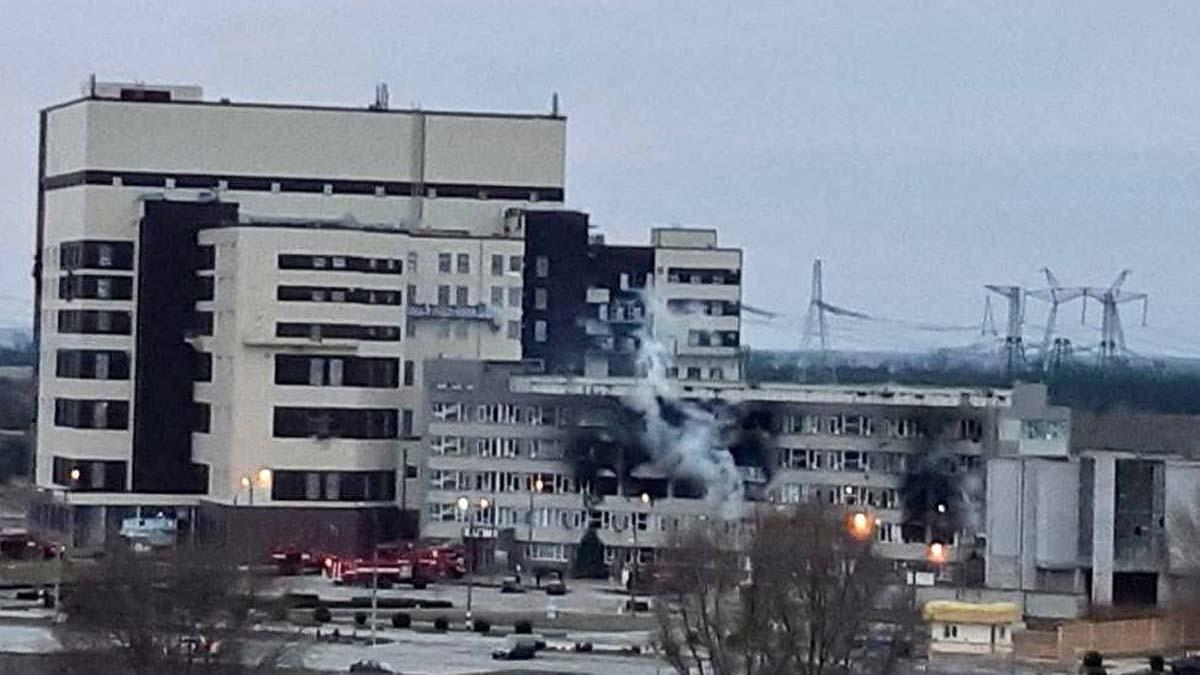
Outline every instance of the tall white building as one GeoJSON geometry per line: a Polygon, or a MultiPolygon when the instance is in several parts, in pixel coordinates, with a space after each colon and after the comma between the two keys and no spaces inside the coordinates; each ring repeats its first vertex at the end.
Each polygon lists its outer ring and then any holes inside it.
{"type": "Polygon", "coordinates": [[[97,543],[140,508],[176,512],[190,524],[253,504],[256,523],[285,535],[319,526],[341,541],[368,527],[393,532],[411,491],[422,451],[412,429],[423,408],[422,368],[428,357],[517,360],[521,353],[524,243],[519,210],[563,202],[565,119],[556,113],[524,115],[203,101],[200,87],[96,83],[78,98],[41,112],[36,274],[36,330],[39,346],[36,484],[54,496],[39,513],[72,531],[76,543],[97,543]]]}

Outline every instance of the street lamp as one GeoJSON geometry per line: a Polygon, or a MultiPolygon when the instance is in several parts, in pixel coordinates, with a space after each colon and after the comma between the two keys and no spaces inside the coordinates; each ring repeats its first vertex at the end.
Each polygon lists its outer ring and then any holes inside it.
{"type": "MultiPolygon", "coordinates": [[[[472,616],[473,584],[477,558],[476,537],[471,536],[471,563],[468,575],[468,586],[466,616],[467,623],[473,625],[472,616]]],[[[470,515],[471,502],[465,495],[456,500],[456,505],[466,523],[463,533],[464,541],[471,526],[470,515]]],[[[485,511],[490,505],[490,501],[486,498],[479,498],[478,506],[479,511],[485,511]]]]}
{"type": "MultiPolygon", "coordinates": [[[[529,560],[532,560],[534,536],[534,495],[542,492],[544,488],[544,483],[539,475],[532,485],[529,495],[528,536],[527,541],[527,551],[529,560]]],[[[540,585],[540,576],[539,578],[539,587],[540,585]]]]}
{"type": "MultiPolygon", "coordinates": [[[[638,572],[640,565],[640,548],[638,542],[638,519],[636,513],[632,521],[633,535],[633,564],[631,578],[631,597],[633,612],[636,613],[637,602],[638,572]]],[[[642,492],[639,499],[642,505],[648,507],[651,505],[651,496],[646,492],[642,492]]],[[[647,513],[647,527],[649,527],[649,516],[647,513]]]]}
{"type": "Polygon", "coordinates": [[[269,488],[273,477],[272,469],[266,468],[260,468],[253,476],[249,475],[241,475],[240,482],[242,488],[246,489],[248,497],[248,506],[253,506],[254,500],[254,489],[255,485],[265,488],[269,488]]]}

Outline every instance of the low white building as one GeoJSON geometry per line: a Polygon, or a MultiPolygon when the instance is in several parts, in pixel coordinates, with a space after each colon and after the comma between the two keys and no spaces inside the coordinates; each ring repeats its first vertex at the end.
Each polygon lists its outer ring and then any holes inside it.
{"type": "Polygon", "coordinates": [[[929,651],[933,653],[990,655],[1012,653],[1012,632],[1023,627],[1019,608],[1014,603],[975,603],[945,600],[936,600],[925,603],[922,614],[929,625],[930,635],[929,651]]]}

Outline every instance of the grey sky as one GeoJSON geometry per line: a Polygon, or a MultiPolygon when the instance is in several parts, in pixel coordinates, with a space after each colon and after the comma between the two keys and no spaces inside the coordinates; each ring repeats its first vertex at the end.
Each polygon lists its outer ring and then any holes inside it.
{"type": "MultiPolygon", "coordinates": [[[[559,91],[568,117],[568,201],[590,212],[612,239],[642,241],[650,225],[675,223],[719,226],[723,241],[746,248],[748,303],[803,313],[812,258],[827,260],[826,295],[840,304],[890,316],[957,324],[979,322],[983,282],[1037,284],[1037,268],[1049,264],[1066,283],[1107,284],[1122,266],[1135,270],[1128,287],[1152,293],[1150,330],[1130,330],[1130,347],[1153,352],[1152,343],[1200,354],[1200,76],[1200,3],[840,2],[447,2],[46,3],[0,0],[0,148],[0,234],[0,324],[11,323],[28,310],[10,296],[28,297],[34,215],[37,109],[74,96],[85,76],[200,83],[209,98],[367,104],[376,80],[390,83],[393,105],[511,110],[546,109],[552,91],[559,91]]],[[[790,346],[799,333],[757,326],[748,335],[755,346],[790,346]]]]}

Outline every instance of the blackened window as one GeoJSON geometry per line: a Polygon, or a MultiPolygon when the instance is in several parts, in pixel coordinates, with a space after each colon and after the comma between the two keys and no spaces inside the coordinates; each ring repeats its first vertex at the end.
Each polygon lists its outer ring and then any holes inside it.
{"type": "Polygon", "coordinates": [[[358,439],[389,439],[397,437],[397,413],[396,409],[376,408],[332,408],[274,407],[274,437],[279,438],[304,438],[308,437],[358,439]]]}
{"type": "Polygon", "coordinates": [[[211,407],[209,403],[203,402],[193,402],[193,431],[201,433],[209,433],[211,428],[211,407]]]}
{"type": "Polygon", "coordinates": [[[272,499],[278,501],[394,501],[396,477],[395,471],[358,471],[336,472],[278,470],[272,474],[272,499]]]}
{"type": "Polygon", "coordinates": [[[437,291],[437,304],[441,306],[446,306],[450,304],[451,291],[449,285],[439,285],[437,291]]]}
{"type": "Polygon", "coordinates": [[[415,362],[407,359],[404,363],[404,371],[403,380],[404,386],[413,386],[415,381],[415,362]]]}
{"type": "Polygon", "coordinates": [[[404,409],[402,412],[402,427],[401,432],[403,437],[410,437],[413,435],[414,417],[412,409],[404,409]]]}
{"type": "Polygon", "coordinates": [[[547,256],[541,255],[536,257],[535,262],[535,272],[537,277],[542,278],[548,277],[549,273],[549,260],[547,256]]]}
{"type": "Polygon", "coordinates": [[[452,270],[452,255],[449,253],[440,253],[438,256],[438,269],[439,273],[450,273],[452,270]]]}
{"type": "Polygon", "coordinates": [[[504,273],[504,256],[499,254],[493,254],[491,257],[491,276],[502,276],[504,273]]]}
{"type": "Polygon", "coordinates": [[[112,380],[128,380],[130,375],[128,352],[109,350],[64,349],[56,352],[56,376],[62,378],[112,380]]]}
{"type": "Polygon", "coordinates": [[[102,399],[102,400],[57,398],[55,402],[55,426],[85,429],[103,429],[122,430],[128,428],[128,419],[129,405],[127,401],[102,399]]]}
{"type": "Polygon", "coordinates": [[[470,258],[469,254],[463,253],[459,253],[456,257],[456,271],[459,273],[470,273],[470,258]]]}
{"type": "Polygon", "coordinates": [[[131,314],[127,311],[97,310],[58,310],[58,332],[68,334],[115,334],[128,335],[131,331],[131,314]]]}
{"type": "Polygon", "coordinates": [[[212,354],[207,352],[195,352],[193,368],[193,381],[198,382],[212,382],[212,354]]]}
{"type": "Polygon", "coordinates": [[[509,271],[515,273],[520,273],[523,269],[523,256],[519,255],[514,255],[509,257],[509,271]]]}
{"type": "Polygon", "coordinates": [[[75,491],[101,491],[116,492],[125,491],[126,463],[121,461],[111,461],[67,458],[54,456],[52,468],[52,480],[56,484],[65,486],[75,491]]]}
{"type": "Polygon", "coordinates": [[[455,304],[458,306],[467,306],[469,303],[469,290],[467,286],[457,286],[455,294],[455,304]]]}
{"type": "Polygon", "coordinates": [[[59,278],[59,298],[68,300],[77,299],[95,299],[128,300],[132,298],[133,278],[128,276],[69,274],[59,278]]]}
{"type": "Polygon", "coordinates": [[[92,268],[100,269],[133,270],[133,243],[129,241],[81,240],[60,243],[60,269],[66,270],[92,268]]]}

